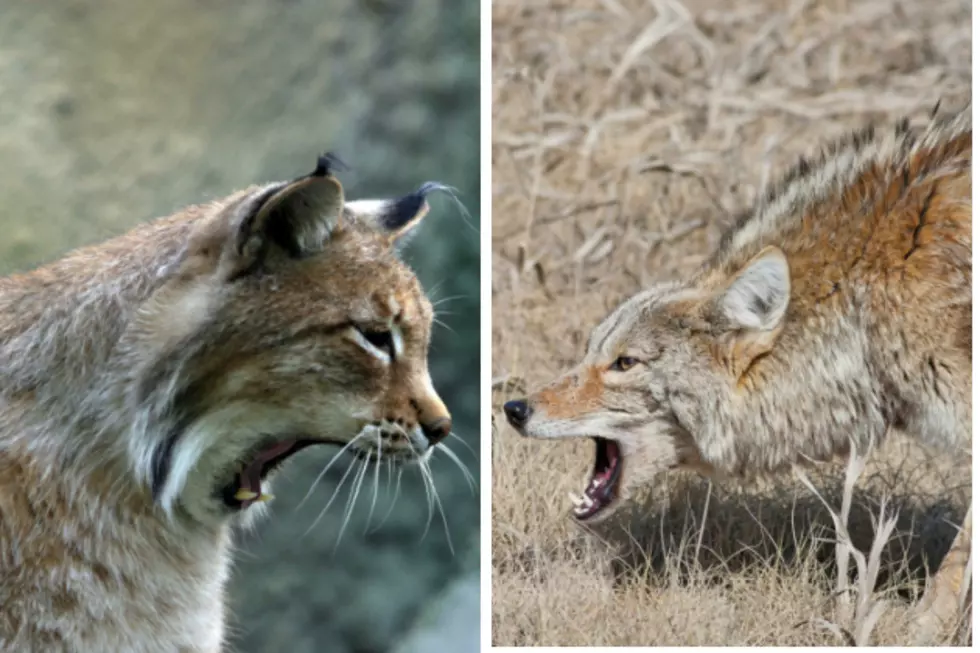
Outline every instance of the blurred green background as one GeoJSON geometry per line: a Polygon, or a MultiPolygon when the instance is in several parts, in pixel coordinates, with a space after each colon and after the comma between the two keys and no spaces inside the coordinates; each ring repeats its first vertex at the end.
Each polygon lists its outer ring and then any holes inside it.
{"type": "MultiPolygon", "coordinates": [[[[100,241],[141,222],[249,185],[309,173],[319,152],[332,149],[353,169],[341,175],[348,197],[401,194],[430,179],[455,186],[471,215],[468,222],[448,198],[434,197],[432,210],[405,255],[435,299],[454,298],[438,306],[447,328],[435,328],[431,365],[435,384],[454,414],[455,430],[475,452],[479,450],[479,2],[442,0],[4,0],[0,18],[0,273],[24,270],[82,244],[100,241]]],[[[479,603],[479,500],[456,469],[440,455],[433,466],[447,525],[436,515],[423,538],[428,509],[418,473],[406,472],[400,496],[383,526],[374,530],[389,508],[390,496],[381,491],[370,532],[365,535],[371,493],[365,489],[344,536],[335,550],[349,480],[329,512],[304,536],[340,480],[342,465],[333,467],[301,509],[298,503],[333,451],[326,449],[297,456],[277,481],[273,516],[252,533],[241,535],[230,595],[232,650],[256,653],[478,651],[479,603]]],[[[451,445],[479,481],[479,459],[457,441],[451,445]]]]}

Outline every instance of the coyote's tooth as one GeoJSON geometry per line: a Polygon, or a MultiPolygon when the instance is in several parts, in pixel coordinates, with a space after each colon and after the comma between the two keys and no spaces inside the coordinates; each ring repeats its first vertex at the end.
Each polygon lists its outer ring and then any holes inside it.
{"type": "Polygon", "coordinates": [[[575,510],[578,512],[584,512],[592,508],[596,501],[586,493],[577,496],[575,493],[569,492],[568,496],[572,502],[575,510]]]}
{"type": "Polygon", "coordinates": [[[259,497],[259,494],[255,492],[245,488],[241,488],[235,493],[234,498],[239,501],[250,501],[255,499],[259,497]]]}

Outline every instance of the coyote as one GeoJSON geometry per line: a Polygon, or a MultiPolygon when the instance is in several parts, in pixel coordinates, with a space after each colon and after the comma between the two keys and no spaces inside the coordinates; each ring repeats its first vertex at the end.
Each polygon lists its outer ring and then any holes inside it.
{"type": "Polygon", "coordinates": [[[426,194],[440,186],[430,183],[400,199],[348,201],[331,169],[336,160],[324,155],[313,173],[292,181],[248,188],[211,204],[191,207],[97,246],[85,248],[30,273],[0,279],[0,651],[65,653],[217,653],[224,644],[224,587],[229,574],[229,525],[253,522],[270,498],[269,477],[288,457],[313,444],[336,444],[362,459],[424,464],[450,431],[451,416],[431,383],[427,360],[433,310],[413,272],[398,259],[395,245],[427,214],[426,194]]]}
{"type": "MultiPolygon", "coordinates": [[[[509,422],[523,435],[536,438],[590,437],[597,444],[594,467],[582,497],[574,497],[573,517],[589,523],[607,517],[637,488],[666,470],[685,468],[702,473],[739,476],[776,472],[809,460],[826,461],[848,452],[853,440],[862,450],[877,444],[892,426],[931,446],[971,455],[972,296],[971,108],[947,115],[933,113],[926,129],[914,130],[907,119],[888,129],[866,127],[798,164],[725,234],[716,252],[691,279],[654,286],[625,301],[591,332],[583,359],[577,366],[525,399],[510,401],[503,408],[509,422]]],[[[934,628],[936,617],[953,617],[969,549],[972,508],[922,607],[922,633],[934,628]]]]}

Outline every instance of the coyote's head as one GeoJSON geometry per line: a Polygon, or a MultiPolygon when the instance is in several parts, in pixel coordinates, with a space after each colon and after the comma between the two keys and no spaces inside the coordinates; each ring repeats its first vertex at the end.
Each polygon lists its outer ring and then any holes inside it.
{"type": "Polygon", "coordinates": [[[582,498],[575,497],[574,517],[593,522],[611,514],[632,489],[650,482],[657,473],[680,467],[710,472],[719,460],[730,458],[730,452],[709,450],[717,444],[700,438],[705,424],[739,398],[748,368],[771,351],[783,325],[790,294],[790,276],[786,258],[777,248],[768,248],[735,271],[709,273],[689,284],[666,284],[636,295],[621,305],[590,334],[584,359],[574,368],[525,399],[506,402],[504,409],[510,423],[525,436],[539,438],[591,437],[596,443],[595,465],[582,498]]]}

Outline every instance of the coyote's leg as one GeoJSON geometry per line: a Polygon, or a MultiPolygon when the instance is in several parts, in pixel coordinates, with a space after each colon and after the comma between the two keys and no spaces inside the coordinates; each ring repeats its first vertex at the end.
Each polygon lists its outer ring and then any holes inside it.
{"type": "Polygon", "coordinates": [[[961,615],[961,608],[969,605],[971,573],[972,503],[965,517],[964,523],[917,607],[917,615],[913,625],[913,645],[925,645],[939,643],[935,640],[961,619],[969,619],[969,611],[961,615]]]}

